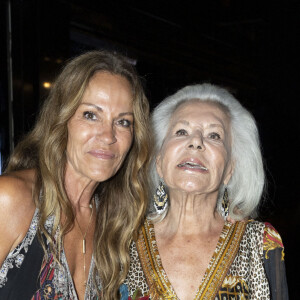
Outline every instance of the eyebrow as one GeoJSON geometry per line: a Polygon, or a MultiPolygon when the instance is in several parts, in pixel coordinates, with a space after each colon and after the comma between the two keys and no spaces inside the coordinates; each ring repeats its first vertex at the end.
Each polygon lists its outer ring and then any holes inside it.
{"type": "MultiPolygon", "coordinates": [[[[98,110],[98,111],[103,112],[103,109],[99,106],[91,103],[83,102],[79,105],[85,105],[93,107],[98,110]]],[[[120,115],[118,116],[131,115],[133,116],[133,112],[123,112],[118,114],[120,115]]]]}
{"type": "MultiPolygon", "coordinates": [[[[173,124],[172,123],[172,127],[177,126],[175,125],[181,124],[189,126],[190,124],[190,122],[185,120],[179,120],[179,121],[173,124]]],[[[209,124],[208,128],[209,126],[209,128],[218,127],[224,128],[224,125],[220,123],[212,123],[214,124],[209,124]]]]}
{"type": "Polygon", "coordinates": [[[185,120],[181,120],[177,122],[172,125],[174,126],[178,124],[188,125],[191,124],[187,121],[185,120]]]}
{"type": "Polygon", "coordinates": [[[211,128],[215,127],[219,127],[223,129],[225,129],[224,125],[222,124],[218,124],[212,123],[214,124],[211,124],[207,127],[211,128]]]}

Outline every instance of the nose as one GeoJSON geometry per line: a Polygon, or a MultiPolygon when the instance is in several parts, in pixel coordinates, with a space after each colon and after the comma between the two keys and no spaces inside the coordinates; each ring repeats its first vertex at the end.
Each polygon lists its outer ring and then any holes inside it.
{"type": "Polygon", "coordinates": [[[99,139],[104,143],[108,145],[115,143],[117,140],[115,135],[115,131],[113,125],[111,124],[106,124],[102,123],[99,127],[98,129],[98,133],[97,134],[99,139]]]}
{"type": "Polygon", "coordinates": [[[188,145],[188,148],[191,149],[199,150],[204,151],[205,149],[205,145],[203,143],[203,139],[201,134],[199,133],[192,135],[188,145]]]}

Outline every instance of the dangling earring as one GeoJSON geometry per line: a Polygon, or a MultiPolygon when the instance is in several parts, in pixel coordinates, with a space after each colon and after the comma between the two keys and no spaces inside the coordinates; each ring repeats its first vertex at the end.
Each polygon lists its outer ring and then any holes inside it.
{"type": "Polygon", "coordinates": [[[226,221],[227,216],[228,218],[229,210],[229,203],[228,190],[226,185],[225,188],[222,201],[222,206],[221,211],[222,209],[222,215],[226,221]]]}
{"type": "Polygon", "coordinates": [[[161,181],[160,183],[156,190],[156,195],[155,193],[153,197],[154,201],[154,206],[158,214],[162,214],[164,212],[168,205],[168,195],[165,190],[165,187],[161,181]]]}

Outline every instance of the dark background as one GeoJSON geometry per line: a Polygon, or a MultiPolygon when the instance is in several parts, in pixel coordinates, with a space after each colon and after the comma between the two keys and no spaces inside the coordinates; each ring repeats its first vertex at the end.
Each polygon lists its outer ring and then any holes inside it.
{"type": "Polygon", "coordinates": [[[44,82],[52,82],[67,59],[88,50],[95,49],[108,49],[118,51],[128,56],[144,80],[146,92],[152,108],[164,98],[187,84],[209,82],[228,87],[236,96],[255,116],[260,132],[268,179],[268,194],[260,215],[263,219],[271,222],[280,233],[285,245],[287,274],[291,299],[297,299],[296,293],[298,281],[299,260],[297,256],[296,241],[299,237],[300,206],[299,201],[299,118],[298,108],[299,48],[299,1],[228,0],[206,1],[113,1],[64,1],[13,0],[0,2],[0,122],[0,162],[3,166],[13,146],[32,126],[39,107],[49,90],[43,87],[44,82]]]}

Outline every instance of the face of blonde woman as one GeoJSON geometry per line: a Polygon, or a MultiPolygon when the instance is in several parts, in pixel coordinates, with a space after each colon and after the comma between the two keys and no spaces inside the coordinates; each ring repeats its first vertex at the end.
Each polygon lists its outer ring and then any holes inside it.
{"type": "Polygon", "coordinates": [[[158,173],[164,180],[170,191],[175,190],[191,193],[207,194],[212,193],[217,193],[220,184],[228,182],[230,178],[232,169],[230,159],[231,140],[230,136],[230,120],[226,113],[217,105],[210,102],[201,102],[196,100],[180,105],[174,113],[171,119],[170,124],[166,138],[160,153],[157,158],[157,169],[158,173]]]}
{"type": "Polygon", "coordinates": [[[69,168],[78,176],[91,180],[101,182],[106,180],[113,176],[119,169],[125,158],[131,146],[133,138],[133,125],[134,119],[133,114],[131,86],[125,77],[104,72],[98,72],[91,79],[83,96],[82,101],[75,113],[68,123],[67,163],[69,168]]]}

